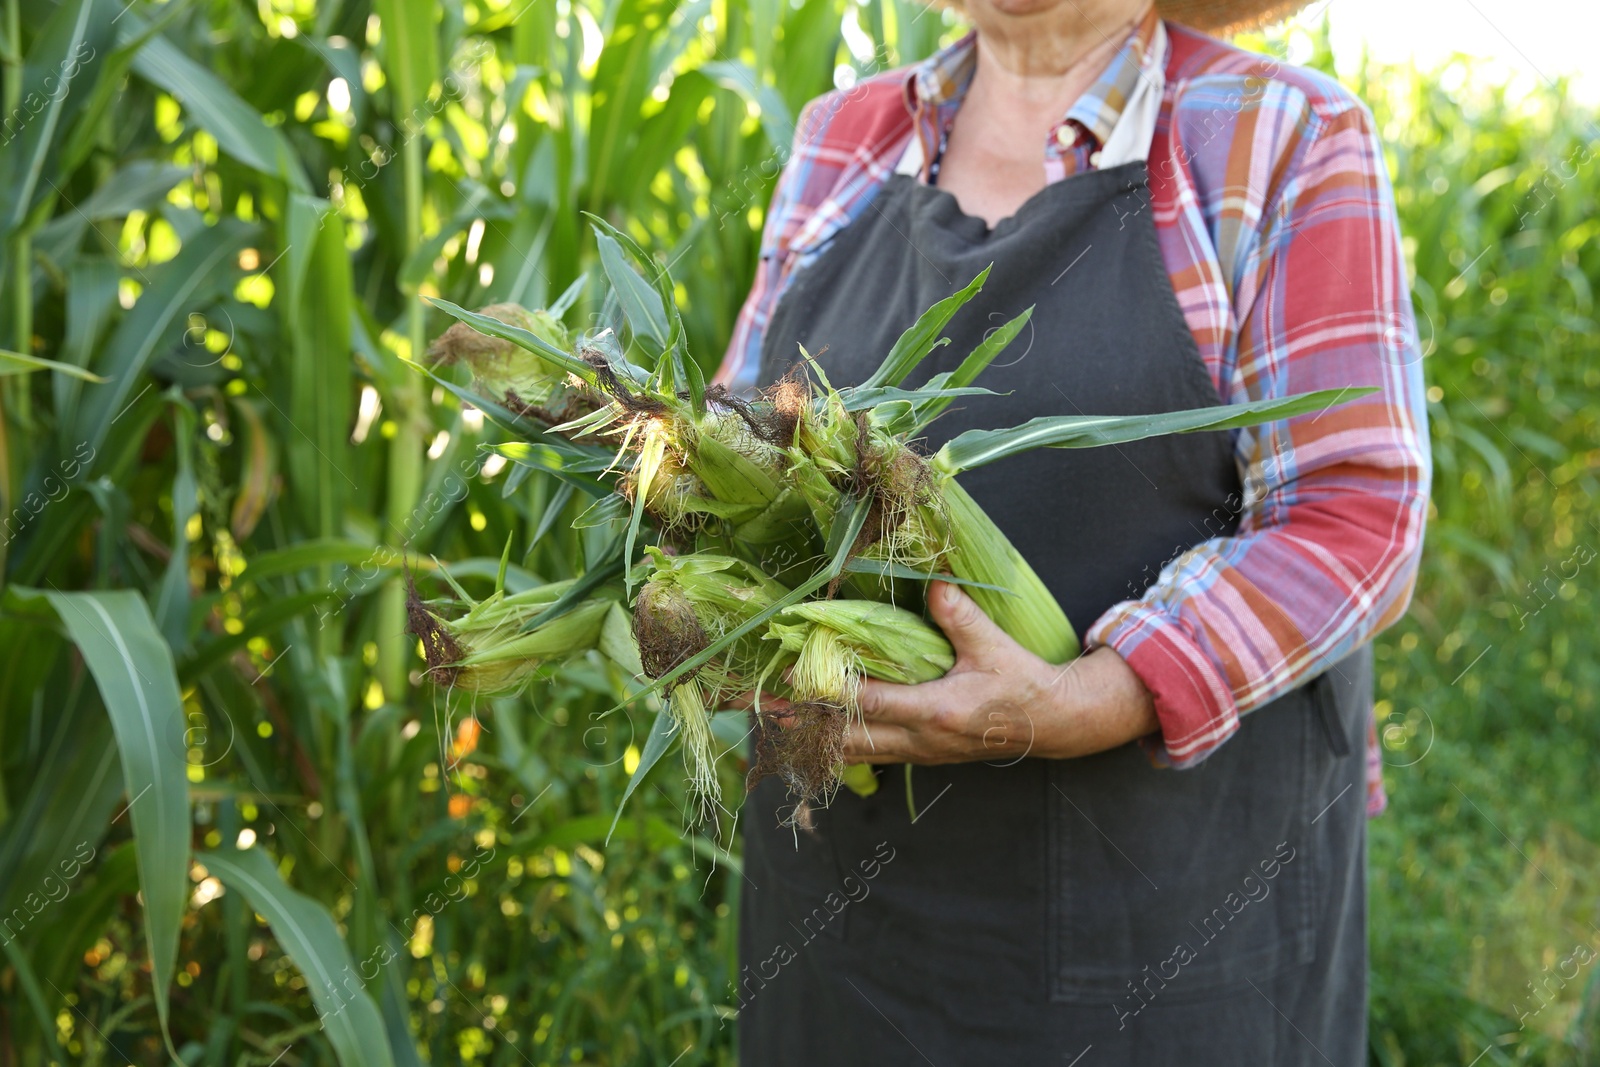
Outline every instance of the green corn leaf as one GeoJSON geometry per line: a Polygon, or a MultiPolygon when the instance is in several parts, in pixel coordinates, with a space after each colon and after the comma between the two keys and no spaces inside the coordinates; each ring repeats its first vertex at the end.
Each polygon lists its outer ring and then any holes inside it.
{"type": "MultiPolygon", "coordinates": [[[[122,807],[123,786],[112,728],[92,690],[63,695],[60,718],[36,764],[37,774],[26,796],[10,811],[10,820],[0,838],[0,917],[6,916],[55,869],[58,863],[85,847],[92,851],[98,847],[114,813],[122,807]],[[64,782],[72,783],[71,790],[60,788],[64,782]]],[[[19,932],[0,919],[0,936],[15,936],[19,932]]]]}
{"type": "Polygon", "coordinates": [[[44,593],[94,676],[117,738],[137,850],[145,932],[150,954],[153,993],[164,1034],[169,1022],[169,992],[177,957],[179,927],[187,902],[190,821],[184,725],[180,693],[171,655],[143,599],[131,590],[44,593]]]}
{"type": "Polygon", "coordinates": [[[522,468],[551,474],[564,484],[583,491],[591,497],[603,498],[612,494],[614,490],[608,481],[591,473],[605,470],[605,466],[592,466],[592,461],[584,456],[575,457],[554,445],[538,445],[525,442],[505,442],[500,444],[485,446],[487,450],[505,457],[522,468]]]}
{"type": "MultiPolygon", "coordinates": [[[[81,256],[79,250],[85,235],[96,222],[124,218],[133,210],[146,210],[166,195],[174,185],[186,178],[191,173],[183,168],[147,160],[141,160],[129,164],[108,176],[89,197],[77,205],[77,209],[58,216],[39,229],[35,239],[37,251],[55,262],[77,268],[80,259],[95,263],[95,257],[81,256]]],[[[74,284],[67,289],[69,301],[76,296],[74,284]]]]}
{"type": "Polygon", "coordinates": [[[666,310],[659,293],[631,264],[618,241],[596,223],[596,240],[602,266],[616,294],[633,337],[652,357],[667,352],[670,333],[666,310]]]}
{"type": "MultiPolygon", "coordinates": [[[[87,368],[114,314],[118,313],[117,293],[121,274],[120,265],[107,258],[90,256],[78,259],[68,271],[66,302],[67,326],[59,353],[61,361],[78,368],[87,368]]],[[[51,384],[56,413],[75,411],[84,390],[84,381],[75,375],[59,374],[54,376],[51,384]]],[[[64,455],[73,452],[78,442],[71,437],[74,427],[71,419],[58,414],[57,447],[64,455]]],[[[106,380],[95,374],[99,385],[106,380]]],[[[40,254],[49,255],[41,249],[40,254]]]]}
{"type": "Polygon", "coordinates": [[[626,498],[618,493],[612,493],[595,501],[571,522],[572,529],[589,529],[616,525],[626,522],[629,518],[632,510],[626,498]]]}
{"type": "Polygon", "coordinates": [[[0,350],[0,376],[5,376],[32,373],[41,370],[57,371],[88,382],[103,383],[108,380],[74,365],[6,350],[0,350]]]}
{"type": "Polygon", "coordinates": [[[400,549],[343,539],[316,539],[297,542],[282,549],[264,552],[249,559],[244,572],[235,579],[235,588],[241,583],[259,583],[269,579],[335,564],[356,566],[397,565],[403,556],[400,549]]]}
{"type": "MultiPolygon", "coordinates": [[[[690,358],[683,358],[681,351],[679,362],[686,378],[693,413],[696,418],[704,417],[706,410],[706,403],[705,399],[706,385],[703,372],[697,362],[690,358]]],[[[678,332],[679,337],[682,333],[680,322],[678,332]]]]}
{"type": "Polygon", "coordinates": [[[435,565],[435,573],[447,583],[458,599],[476,608],[478,602],[457,581],[448,568],[439,563],[437,559],[433,557],[432,561],[435,565]]]}
{"type": "MultiPolygon", "coordinates": [[[[215,138],[220,149],[263,174],[283,178],[295,192],[310,193],[310,187],[302,163],[282,132],[266,124],[258,112],[208,69],[184,54],[175,44],[158,34],[151,36],[133,59],[133,70],[141,77],[174,96],[188,111],[196,123],[215,138]]],[[[120,39],[125,42],[137,37],[148,27],[145,21],[132,11],[117,16],[124,26],[120,39]]]]}
{"type": "Polygon", "coordinates": [[[285,253],[288,298],[280,301],[290,344],[287,354],[288,410],[277,412],[287,423],[282,432],[288,467],[287,495],[294,502],[307,529],[323,539],[341,534],[345,500],[359,491],[346,466],[351,394],[349,383],[353,283],[343,221],[336,212],[323,210],[326,205],[302,196],[290,196],[291,245],[285,253]]]}
{"type": "Polygon", "coordinates": [[[39,984],[28,956],[15,937],[0,938],[0,945],[12,967],[25,998],[34,1014],[39,1034],[47,1052],[55,1062],[65,1064],[69,1062],[59,1045],[55,1036],[57,1027],[55,1011],[50,1005],[55,1002],[54,996],[48,999],[39,984]]]}
{"type": "Polygon", "coordinates": [[[959,366],[943,380],[937,396],[915,401],[917,418],[909,433],[917,434],[945,411],[955,396],[967,395],[970,385],[1014,339],[1031,318],[1033,307],[1030,307],[988,335],[959,366]]]}
{"type": "Polygon", "coordinates": [[[924,358],[944,341],[939,335],[957,312],[979,292],[992,267],[986,267],[965,287],[951,296],[937,302],[921,315],[916,322],[899,337],[880,366],[859,388],[870,389],[885,386],[899,386],[924,358]]]}
{"type": "Polygon", "coordinates": [[[150,283],[131,310],[122,319],[96,359],[95,370],[108,380],[104,386],[88,391],[77,412],[75,440],[86,443],[93,452],[99,451],[111,426],[139,390],[139,382],[161,344],[171,333],[178,318],[196,309],[198,292],[217,287],[219,278],[226,279],[225,263],[257,232],[256,227],[229,218],[187,240],[175,258],[149,271],[150,283]]]}
{"type": "MultiPolygon", "coordinates": [[[[448,566],[450,574],[459,578],[480,578],[486,580],[497,579],[500,575],[500,560],[489,557],[478,557],[449,562],[448,566]]],[[[538,576],[515,564],[508,562],[504,572],[504,589],[509,595],[545,584],[538,576]]],[[[412,560],[413,569],[420,571],[427,569],[425,560],[412,560]]]]}
{"type": "Polygon", "coordinates": [[[1210,431],[1248,427],[1318,411],[1377,391],[1373,388],[1348,388],[1340,390],[1324,390],[1272,400],[1138,416],[1051,416],[1035,418],[1019,426],[997,430],[970,430],[956,437],[941,449],[932,462],[941,470],[955,474],[1040,447],[1079,448],[1126,443],[1164,434],[1210,431]]]}
{"type": "Polygon", "coordinates": [[[823,552],[831,561],[830,571],[835,575],[842,570],[848,559],[848,555],[866,522],[870,509],[870,501],[867,497],[856,498],[846,497],[840,503],[823,552]]]}
{"type": "Polygon", "coordinates": [[[570,308],[577,302],[586,287],[588,280],[588,274],[580,274],[547,309],[548,313],[557,319],[562,319],[570,308]]]}
{"type": "Polygon", "coordinates": [[[530,417],[516,414],[502,404],[456,383],[421,364],[402,360],[402,364],[423,375],[453,395],[464,404],[469,405],[481,411],[490,422],[517,438],[541,439],[543,424],[530,417]]]}
{"type": "Polygon", "coordinates": [[[531,631],[548,622],[560,617],[587,600],[590,593],[623,572],[622,539],[614,539],[609,548],[594,565],[580,577],[553,603],[523,626],[523,632],[531,631]]]}
{"type": "Polygon", "coordinates": [[[261,848],[244,850],[206,852],[196,858],[229,889],[242,895],[256,913],[266,919],[280,945],[301,972],[326,1035],[342,1067],[393,1067],[394,1061],[378,1009],[366,990],[360,969],[381,964],[367,959],[358,966],[324,905],[288,887],[261,848]]]}
{"type": "Polygon", "coordinates": [[[565,512],[576,491],[575,486],[564,482],[556,486],[525,551],[524,563],[546,535],[565,512]]]}
{"type": "Polygon", "coordinates": [[[374,0],[373,9],[379,17],[382,36],[382,68],[393,85],[395,121],[406,136],[416,136],[419,131],[415,128],[429,116],[420,106],[437,74],[438,61],[434,25],[439,9],[427,0],[374,0]]]}
{"type": "Polygon", "coordinates": [[[848,560],[842,569],[847,573],[857,573],[925,582],[935,580],[952,584],[984,589],[1012,596],[1017,594],[1000,586],[946,573],[921,571],[903,564],[893,563],[877,559],[856,556],[848,560]]]}
{"type": "MultiPolygon", "coordinates": [[[[641,299],[647,304],[646,313],[652,314],[658,302],[665,319],[665,336],[660,345],[660,362],[669,363],[675,378],[671,391],[688,390],[694,414],[704,414],[704,374],[698,366],[693,366],[687,350],[686,332],[669,273],[629,236],[597,216],[584,212],[595,231],[604,269],[611,276],[607,258],[607,247],[601,238],[609,237],[636,262],[655,291],[657,301],[650,301],[641,293],[641,299]]],[[[639,332],[628,310],[628,298],[613,279],[615,293],[634,332],[639,332]]],[[[659,374],[664,368],[658,366],[658,380],[665,381],[659,374]]]]}
{"type": "MultiPolygon", "coordinates": [[[[341,587],[314,589],[290,596],[273,599],[247,616],[240,631],[219,636],[200,647],[182,661],[179,672],[180,679],[186,686],[234,653],[244,648],[257,637],[272,633],[289,621],[325,603],[342,601],[354,595],[352,590],[341,587]]],[[[338,624],[337,611],[329,613],[338,624]]]]}
{"type": "Polygon", "coordinates": [[[530,332],[484,315],[469,311],[447,300],[430,297],[430,303],[482,333],[506,340],[526,350],[534,352],[589,384],[594,384],[596,380],[594,370],[581,360],[547,343],[530,332]]]}
{"type": "Polygon", "coordinates": [[[759,117],[768,140],[773,146],[787,147],[794,137],[794,123],[784,99],[774,87],[764,82],[749,64],[739,60],[719,60],[699,65],[699,71],[719,85],[736,93],[747,102],[754,103],[759,110],[759,117]]]}
{"type": "MultiPolygon", "coordinates": [[[[8,215],[0,229],[9,232],[21,229],[33,205],[34,196],[43,173],[47,157],[59,145],[58,128],[69,102],[76,105],[86,94],[79,84],[85,76],[83,67],[92,60],[95,50],[88,42],[97,32],[92,16],[95,0],[74,0],[58,6],[28,53],[27,63],[14,72],[21,80],[17,99],[44,99],[44,105],[24,123],[15,138],[18,143],[8,145],[0,175],[7,179],[8,215]]],[[[19,107],[15,114],[6,116],[6,141],[14,140],[10,128],[22,111],[19,107]]],[[[14,74],[8,63],[8,79],[14,74]]]]}
{"type": "Polygon", "coordinates": [[[854,411],[874,408],[883,404],[906,402],[916,405],[941,401],[948,403],[958,397],[980,395],[1002,395],[986,388],[971,386],[952,387],[934,386],[931,382],[929,387],[918,389],[905,389],[898,387],[882,387],[870,389],[857,387],[841,390],[841,397],[846,411],[854,411]]]}
{"type": "Polygon", "coordinates": [[[180,399],[173,403],[175,434],[174,447],[177,469],[171,492],[173,528],[171,552],[153,608],[154,614],[170,647],[180,656],[188,650],[188,621],[190,602],[189,545],[188,527],[199,506],[193,454],[197,420],[194,408],[180,399]]]}
{"type": "Polygon", "coordinates": [[[619,801],[609,829],[606,834],[605,843],[609,844],[628,801],[649,772],[667,752],[678,735],[675,722],[668,709],[664,707],[658,713],[641,754],[639,763],[629,780],[619,801]]]}
{"type": "Polygon", "coordinates": [[[510,563],[510,559],[514,533],[508,535],[496,573],[495,587],[496,591],[504,591],[507,572],[510,563]]]}

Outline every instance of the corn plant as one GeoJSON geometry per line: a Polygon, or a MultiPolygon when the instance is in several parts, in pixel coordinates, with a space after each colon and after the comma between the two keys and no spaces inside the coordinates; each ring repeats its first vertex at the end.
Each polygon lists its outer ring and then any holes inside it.
{"type": "MultiPolygon", "coordinates": [[[[650,748],[649,699],[636,720],[592,718],[633,691],[612,657],[588,652],[529,674],[519,697],[447,702],[423,681],[429,662],[405,631],[408,579],[425,599],[501,605],[599,564],[607,541],[582,523],[583,480],[519,476],[503,431],[412,368],[450,321],[427,304],[551,306],[599,263],[581,208],[626,229],[673,264],[690,351],[712,360],[755,269],[757,230],[801,103],[835,84],[923,56],[956,30],[952,18],[913,3],[410,0],[260,3],[3,0],[0,9],[0,940],[0,1063],[370,1064],[730,1063],[739,857],[687,826],[687,793],[673,775],[629,783],[650,748]]],[[[1533,1014],[1522,984],[1568,956],[1600,827],[1589,777],[1595,751],[1592,580],[1562,570],[1595,531],[1594,211],[1593,120],[1552,90],[1514,108],[1489,92],[1465,99],[1445,80],[1375,70],[1362,85],[1388,142],[1424,314],[1440,474],[1425,582],[1413,618],[1380,646],[1380,709],[1396,811],[1374,827],[1374,1058],[1389,1063],[1577,1063],[1592,1055],[1597,1005],[1592,969],[1533,1014]],[[1567,895],[1556,895],[1461,795],[1480,805],[1567,895]]],[[[567,317],[591,327],[615,317],[590,284],[567,317]]],[[[444,379],[465,391],[473,371],[460,362],[444,379]]]]}

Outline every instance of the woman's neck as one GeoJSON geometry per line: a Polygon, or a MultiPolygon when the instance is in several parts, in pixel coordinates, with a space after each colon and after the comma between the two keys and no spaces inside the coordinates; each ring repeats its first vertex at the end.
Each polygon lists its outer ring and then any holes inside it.
{"type": "Polygon", "coordinates": [[[1059,0],[1047,9],[1031,12],[1000,12],[991,0],[969,0],[968,8],[978,29],[976,69],[950,133],[939,171],[938,184],[953,195],[965,213],[984,219],[991,228],[1045,185],[1044,144],[1050,131],[1111,63],[1128,34],[1149,9],[1149,0],[1059,0]]]}
{"type": "Polygon", "coordinates": [[[1053,125],[1110,65],[1128,34],[1150,7],[1146,2],[1130,14],[1125,3],[1108,3],[1103,0],[1063,0],[1042,12],[995,17],[974,11],[977,28],[977,65],[967,96],[1002,104],[1006,109],[1041,114],[1053,125]]]}

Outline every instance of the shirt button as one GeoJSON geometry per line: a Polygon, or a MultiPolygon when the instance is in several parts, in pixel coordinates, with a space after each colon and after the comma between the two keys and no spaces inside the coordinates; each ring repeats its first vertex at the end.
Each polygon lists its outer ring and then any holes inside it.
{"type": "Polygon", "coordinates": [[[1102,157],[1101,151],[1097,150],[1089,154],[1088,161],[1090,166],[1098,168],[1102,157]]]}
{"type": "Polygon", "coordinates": [[[1069,148],[1076,144],[1079,136],[1075,127],[1067,123],[1058,127],[1055,137],[1059,145],[1064,148],[1069,148]]]}

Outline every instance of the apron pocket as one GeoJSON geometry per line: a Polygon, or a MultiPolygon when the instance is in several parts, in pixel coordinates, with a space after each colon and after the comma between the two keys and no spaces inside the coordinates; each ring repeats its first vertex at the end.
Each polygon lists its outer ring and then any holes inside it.
{"type": "Polygon", "coordinates": [[[848,907],[839,868],[837,835],[831,812],[824,808],[814,811],[814,829],[806,830],[781,825],[777,812],[790,810],[784,790],[776,778],[767,778],[748,797],[742,814],[746,884],[745,906],[757,905],[772,933],[809,940],[822,935],[839,941],[844,938],[848,907]]]}
{"type": "Polygon", "coordinates": [[[1137,746],[1052,765],[1050,785],[1049,990],[1052,1001],[1107,1004],[1124,1020],[1156,1000],[1175,1003],[1223,996],[1314,958],[1317,862],[1310,831],[1312,791],[1330,772],[1332,759],[1323,729],[1314,684],[1297,689],[1244,718],[1239,731],[1201,765],[1183,771],[1153,768],[1137,746]]]}

